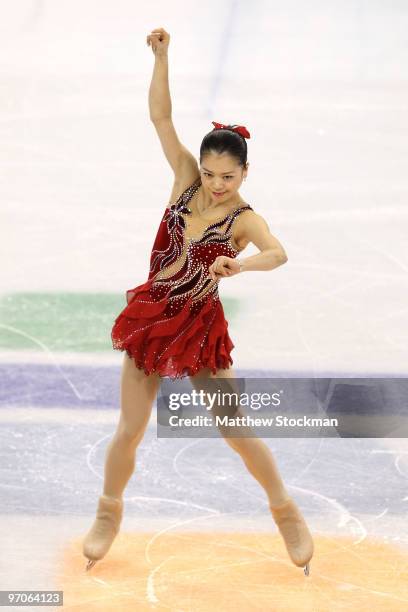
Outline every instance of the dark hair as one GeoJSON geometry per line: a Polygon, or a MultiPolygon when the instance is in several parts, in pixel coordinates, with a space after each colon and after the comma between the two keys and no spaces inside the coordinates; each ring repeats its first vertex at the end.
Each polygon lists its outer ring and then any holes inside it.
{"type": "Polygon", "coordinates": [[[200,156],[199,160],[201,165],[202,159],[207,153],[213,152],[220,154],[226,152],[237,160],[238,164],[242,166],[245,166],[247,162],[247,146],[246,139],[238,133],[232,130],[223,128],[224,129],[214,129],[205,135],[200,146],[200,156]]]}

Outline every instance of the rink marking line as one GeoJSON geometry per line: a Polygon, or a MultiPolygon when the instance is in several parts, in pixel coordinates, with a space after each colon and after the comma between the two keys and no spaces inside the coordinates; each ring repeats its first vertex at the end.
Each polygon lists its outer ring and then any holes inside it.
{"type": "Polygon", "coordinates": [[[0,362],[7,363],[13,362],[18,363],[22,363],[48,365],[58,363],[58,365],[87,365],[91,367],[104,365],[121,367],[122,363],[121,356],[109,351],[105,352],[89,352],[85,353],[52,351],[53,359],[47,358],[47,354],[42,351],[34,350],[6,350],[0,351],[0,362]]]}
{"type": "MultiPolygon", "coordinates": [[[[0,407],[0,423],[42,423],[49,422],[79,424],[116,424],[119,419],[120,409],[107,409],[103,407],[94,409],[84,408],[50,408],[26,407],[28,408],[14,407],[6,408],[0,407]]],[[[154,405],[150,418],[149,425],[157,425],[156,405],[154,405]]]]}
{"type": "Polygon", "coordinates": [[[71,389],[74,394],[79,400],[82,399],[80,393],[67,375],[61,369],[60,364],[56,357],[57,353],[49,349],[47,345],[37,338],[28,333],[13,326],[0,323],[0,329],[2,328],[7,330],[12,331],[21,336],[30,340],[35,344],[39,345],[47,354],[49,356],[53,366],[60,372],[61,376],[66,382],[71,389]]]}
{"type": "MultiPolygon", "coordinates": [[[[399,364],[397,369],[395,364],[387,363],[371,371],[359,369],[353,371],[342,368],[326,366],[322,368],[309,368],[300,363],[291,366],[267,369],[263,367],[249,363],[240,357],[240,365],[234,367],[239,376],[251,378],[280,378],[284,377],[301,378],[307,378],[319,376],[323,378],[350,378],[350,376],[357,378],[403,378],[408,376],[408,370],[399,364]]],[[[83,353],[53,351],[51,360],[40,350],[0,350],[0,368],[12,367],[13,363],[30,365],[55,366],[63,366],[67,365],[96,367],[111,366],[121,370],[122,364],[121,356],[111,352],[83,353]]],[[[303,356],[305,351],[284,351],[280,350],[275,353],[288,357],[303,356]]],[[[313,268],[332,271],[335,268],[318,265],[313,266],[296,264],[300,268],[313,268]]],[[[401,274],[394,280],[400,280],[401,274]]]]}

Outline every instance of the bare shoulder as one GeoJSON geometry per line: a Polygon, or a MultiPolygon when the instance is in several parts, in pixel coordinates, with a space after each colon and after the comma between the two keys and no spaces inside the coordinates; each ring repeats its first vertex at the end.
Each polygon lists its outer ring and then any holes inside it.
{"type": "Polygon", "coordinates": [[[283,259],[287,260],[287,255],[282,245],[276,236],[271,233],[268,223],[264,217],[252,210],[248,210],[240,213],[240,222],[236,229],[237,231],[236,241],[240,248],[245,248],[249,243],[253,243],[260,251],[271,249],[280,253],[283,259]]]}
{"type": "Polygon", "coordinates": [[[248,235],[248,228],[254,219],[257,214],[254,210],[250,209],[246,209],[239,214],[236,218],[234,224],[234,228],[233,233],[235,242],[239,248],[239,252],[240,251],[244,250],[250,242],[248,235]]]}
{"type": "Polygon", "coordinates": [[[166,158],[174,173],[174,180],[170,198],[169,206],[175,202],[179,197],[200,175],[198,164],[194,156],[180,140],[173,123],[172,116],[151,120],[159,137],[161,145],[166,158]]]}
{"type": "Polygon", "coordinates": [[[180,195],[200,177],[200,172],[198,164],[193,155],[186,149],[185,150],[179,168],[175,174],[173,185],[168,206],[169,207],[176,202],[180,195]]]}

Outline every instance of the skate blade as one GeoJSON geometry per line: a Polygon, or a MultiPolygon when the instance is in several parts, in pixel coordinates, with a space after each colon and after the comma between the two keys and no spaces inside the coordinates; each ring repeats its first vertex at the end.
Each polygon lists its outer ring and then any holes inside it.
{"type": "Polygon", "coordinates": [[[86,571],[88,571],[96,564],[96,560],[88,560],[87,566],[86,567],[86,571]]]}
{"type": "Polygon", "coordinates": [[[304,574],[307,576],[309,576],[310,571],[310,567],[308,562],[304,568],[304,574]]]}

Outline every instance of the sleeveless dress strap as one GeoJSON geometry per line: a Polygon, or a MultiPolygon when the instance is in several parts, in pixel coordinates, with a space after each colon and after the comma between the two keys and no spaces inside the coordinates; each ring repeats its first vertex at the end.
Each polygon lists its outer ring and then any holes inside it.
{"type": "Polygon", "coordinates": [[[178,202],[182,200],[184,204],[190,201],[190,200],[199,187],[201,183],[201,178],[199,177],[189,186],[187,188],[181,195],[177,201],[178,202]]]}
{"type": "Polygon", "coordinates": [[[232,233],[232,228],[235,220],[243,211],[248,210],[253,210],[253,209],[250,205],[247,205],[237,208],[227,217],[228,221],[227,225],[224,231],[226,235],[231,237],[232,233]]]}
{"type": "Polygon", "coordinates": [[[240,214],[245,210],[249,210],[247,209],[253,210],[253,209],[250,205],[247,205],[240,207],[234,210],[231,214],[231,216],[235,216],[234,217],[240,214]]]}
{"type": "Polygon", "coordinates": [[[253,210],[253,209],[250,205],[246,205],[235,209],[229,216],[230,220],[230,222],[228,225],[228,229],[231,227],[235,220],[243,211],[248,210],[253,210]]]}
{"type": "Polygon", "coordinates": [[[200,176],[180,194],[176,201],[167,203],[166,210],[172,207],[180,205],[181,203],[185,204],[189,201],[197,190],[200,185],[201,181],[200,176]]]}

